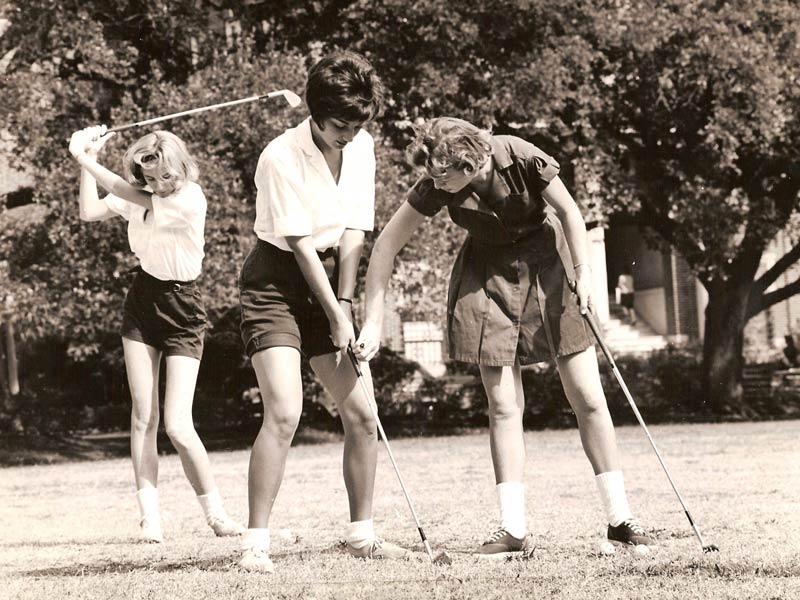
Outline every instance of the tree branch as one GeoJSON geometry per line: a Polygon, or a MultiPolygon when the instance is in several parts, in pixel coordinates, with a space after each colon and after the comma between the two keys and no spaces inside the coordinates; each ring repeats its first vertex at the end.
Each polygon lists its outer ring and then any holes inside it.
{"type": "Polygon", "coordinates": [[[798,243],[757,279],[754,283],[754,287],[759,293],[763,293],[766,289],[776,281],[781,274],[782,274],[798,260],[800,259],[800,243],[798,243]]]}
{"type": "Polygon", "coordinates": [[[771,306],[789,298],[796,294],[800,293],[800,276],[794,281],[779,289],[765,294],[759,294],[755,300],[752,294],[748,300],[748,305],[745,319],[749,319],[771,306]]]}

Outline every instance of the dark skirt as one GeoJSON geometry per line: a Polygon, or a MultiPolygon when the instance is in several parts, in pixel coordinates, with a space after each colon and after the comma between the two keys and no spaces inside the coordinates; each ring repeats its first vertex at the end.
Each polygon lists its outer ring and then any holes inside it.
{"type": "Polygon", "coordinates": [[[490,366],[504,366],[532,364],[583,351],[592,345],[592,338],[580,314],[575,295],[570,291],[566,273],[559,252],[559,245],[565,244],[559,225],[547,220],[539,230],[519,241],[501,245],[484,244],[468,236],[452,269],[448,299],[448,344],[450,357],[457,361],[490,366]]]}

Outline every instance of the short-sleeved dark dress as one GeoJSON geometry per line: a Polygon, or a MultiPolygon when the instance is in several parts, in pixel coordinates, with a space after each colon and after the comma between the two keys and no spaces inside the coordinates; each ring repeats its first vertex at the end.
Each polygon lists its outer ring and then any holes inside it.
{"type": "Polygon", "coordinates": [[[457,361],[490,366],[503,366],[532,364],[583,351],[593,343],[569,286],[562,256],[571,267],[571,261],[559,220],[547,208],[541,193],[559,172],[558,162],[533,145],[515,136],[493,136],[494,184],[488,197],[480,197],[468,186],[455,194],[436,189],[430,177],[424,177],[413,186],[408,195],[409,204],[424,215],[433,216],[445,205],[453,222],[467,230],[468,234],[452,270],[448,296],[448,344],[450,357],[457,361]]]}

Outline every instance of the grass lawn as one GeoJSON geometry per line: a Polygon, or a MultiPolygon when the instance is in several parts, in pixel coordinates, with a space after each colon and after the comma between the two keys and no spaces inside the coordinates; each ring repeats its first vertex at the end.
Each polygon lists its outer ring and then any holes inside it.
{"type": "MultiPolygon", "coordinates": [[[[417,560],[374,564],[348,557],[338,547],[347,518],[347,501],[341,477],[341,443],[326,443],[293,447],[272,518],[274,575],[245,574],[233,567],[238,540],[214,538],[205,524],[176,455],[162,456],[160,486],[166,541],[160,545],[137,544],[137,511],[129,460],[121,459],[3,468],[0,477],[0,598],[60,599],[65,598],[214,598],[225,600],[252,598],[573,598],[577,599],[650,598],[800,598],[800,421],[654,426],[651,431],[681,492],[708,541],[721,547],[720,554],[704,555],[642,431],[637,426],[617,429],[632,506],[642,521],[653,529],[660,545],[647,557],[619,551],[609,558],[598,553],[603,520],[591,472],[575,430],[528,432],[527,512],[538,546],[530,561],[478,562],[470,553],[496,524],[497,512],[486,431],[454,437],[398,439],[391,445],[434,551],[446,548],[453,559],[452,567],[429,566],[387,455],[381,448],[375,504],[376,525],[381,536],[421,551],[417,560]],[[281,527],[291,529],[292,538],[282,539],[276,534],[281,527]]],[[[213,452],[212,463],[229,512],[245,522],[247,509],[246,479],[248,451],[213,452]]]]}

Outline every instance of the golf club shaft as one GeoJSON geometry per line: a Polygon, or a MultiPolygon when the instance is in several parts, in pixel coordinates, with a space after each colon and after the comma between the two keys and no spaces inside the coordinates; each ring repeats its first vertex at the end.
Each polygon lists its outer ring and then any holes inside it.
{"type": "Polygon", "coordinates": [[[608,348],[602,339],[597,325],[589,310],[583,315],[608,362],[638,422],[644,431],[671,486],[678,499],[693,530],[704,549],[707,548],[704,540],[672,478],[662,457],[639,411],[637,406],[622,377],[618,369],[615,361],[608,348]]]}
{"type": "Polygon", "coordinates": [[[357,358],[349,346],[347,352],[349,358],[355,371],[363,393],[375,419],[380,436],[386,448],[391,463],[397,476],[399,482],[406,501],[412,514],[416,526],[430,561],[434,561],[433,554],[426,536],[417,515],[390,447],[380,420],[374,398],[370,394],[365,381],[357,358]]]}
{"type": "Polygon", "coordinates": [[[254,95],[249,97],[227,102],[224,102],[188,110],[133,123],[115,127],[108,129],[107,132],[118,132],[133,128],[154,124],[160,122],[216,109],[257,101],[266,98],[270,98],[284,95],[284,90],[280,90],[261,95],[254,95]]]}

